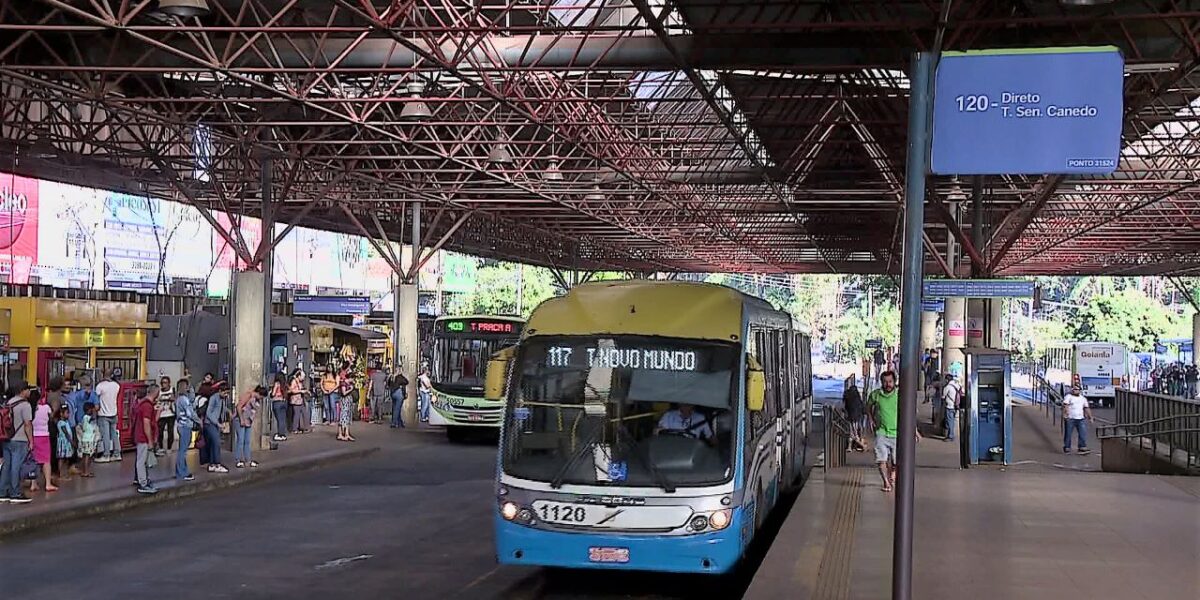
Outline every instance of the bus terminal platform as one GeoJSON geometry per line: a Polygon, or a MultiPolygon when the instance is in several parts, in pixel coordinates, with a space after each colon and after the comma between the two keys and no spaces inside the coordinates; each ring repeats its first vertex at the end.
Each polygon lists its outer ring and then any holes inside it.
{"type": "MultiPolygon", "coordinates": [[[[1092,455],[1062,454],[1058,426],[1035,406],[1014,406],[1014,464],[1008,467],[978,466],[960,470],[956,445],[928,435],[918,444],[915,498],[913,597],[922,599],[1021,600],[1075,598],[1200,599],[1200,478],[1108,473],[1099,472],[1099,444],[1092,455]]],[[[874,600],[891,596],[894,494],[882,492],[872,453],[850,453],[845,467],[813,471],[744,597],[751,600],[798,599],[874,600]]],[[[929,412],[923,406],[918,421],[922,432],[930,432],[929,412]]]]}

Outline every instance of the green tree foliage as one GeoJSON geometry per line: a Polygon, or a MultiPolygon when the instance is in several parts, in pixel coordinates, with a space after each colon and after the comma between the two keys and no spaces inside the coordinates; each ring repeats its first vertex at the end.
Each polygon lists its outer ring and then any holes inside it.
{"type": "Polygon", "coordinates": [[[1149,297],[1136,289],[1128,288],[1118,292],[1096,295],[1082,308],[1078,310],[1067,326],[1067,332],[1074,339],[1080,341],[1105,341],[1124,344],[1131,350],[1139,352],[1151,351],[1156,341],[1175,330],[1175,315],[1166,309],[1160,301],[1149,297]]]}
{"type": "Polygon", "coordinates": [[[555,288],[552,275],[548,269],[537,267],[525,266],[521,270],[516,264],[499,262],[480,267],[477,272],[475,289],[471,292],[457,295],[451,299],[448,311],[453,314],[513,315],[518,313],[518,281],[523,282],[520,312],[521,316],[528,317],[533,308],[545,300],[555,295],[555,288]]]}
{"type": "Polygon", "coordinates": [[[826,339],[838,324],[838,319],[843,310],[841,289],[843,276],[837,275],[810,275],[796,277],[794,296],[790,305],[784,308],[794,315],[801,326],[807,328],[816,339],[826,339]]]}
{"type": "Polygon", "coordinates": [[[827,338],[830,343],[837,345],[844,357],[858,359],[867,357],[866,341],[870,339],[881,339],[884,347],[897,347],[899,343],[901,317],[899,309],[892,305],[885,305],[876,308],[874,316],[867,316],[865,308],[857,307],[847,311],[838,319],[836,325],[827,338]]]}

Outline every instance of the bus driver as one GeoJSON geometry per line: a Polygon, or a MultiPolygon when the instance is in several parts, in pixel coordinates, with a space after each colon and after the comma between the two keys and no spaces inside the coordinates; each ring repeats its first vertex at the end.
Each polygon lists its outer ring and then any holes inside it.
{"type": "Polygon", "coordinates": [[[703,440],[710,444],[714,443],[714,433],[708,418],[701,414],[696,413],[693,405],[680,403],[677,408],[667,411],[660,419],[655,430],[656,435],[664,432],[673,433],[703,440]]]}

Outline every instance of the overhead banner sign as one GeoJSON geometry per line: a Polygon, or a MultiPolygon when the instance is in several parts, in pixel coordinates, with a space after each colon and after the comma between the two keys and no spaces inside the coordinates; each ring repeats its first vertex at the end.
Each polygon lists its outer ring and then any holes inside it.
{"type": "Polygon", "coordinates": [[[955,297],[978,298],[1008,298],[1032,297],[1034,288],[1034,281],[1000,279],[926,279],[923,283],[923,296],[927,299],[955,297]]]}
{"type": "Polygon", "coordinates": [[[296,295],[293,302],[293,313],[297,315],[364,315],[371,313],[371,302],[369,297],[361,296],[324,296],[296,295]]]}
{"type": "Polygon", "coordinates": [[[932,172],[940,175],[1036,174],[1106,174],[1117,170],[1123,119],[1124,60],[1116,46],[991,50],[942,53],[935,78],[932,148],[932,172]]]}

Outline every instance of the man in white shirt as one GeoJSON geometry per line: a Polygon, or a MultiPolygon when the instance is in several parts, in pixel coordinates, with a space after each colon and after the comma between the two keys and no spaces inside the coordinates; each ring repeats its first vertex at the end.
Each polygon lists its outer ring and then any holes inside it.
{"type": "Polygon", "coordinates": [[[1069,453],[1071,448],[1072,431],[1077,431],[1077,438],[1078,442],[1077,449],[1079,454],[1088,454],[1091,450],[1087,448],[1086,426],[1084,420],[1094,421],[1088,400],[1082,395],[1080,386],[1075,385],[1071,388],[1071,393],[1065,396],[1062,403],[1064,423],[1064,432],[1063,453],[1069,453]]]}
{"type": "Polygon", "coordinates": [[[949,373],[944,385],[942,395],[944,404],[946,435],[944,439],[948,442],[954,441],[955,430],[957,425],[956,417],[962,396],[962,390],[955,373],[949,373]]]}
{"type": "Polygon", "coordinates": [[[657,425],[655,434],[665,431],[679,433],[685,436],[712,442],[714,436],[714,432],[707,418],[700,414],[695,413],[693,405],[681,403],[677,409],[670,410],[664,413],[657,425]]]}
{"type": "Polygon", "coordinates": [[[119,386],[110,371],[105,373],[105,379],[95,387],[95,391],[100,401],[97,421],[101,436],[101,444],[96,462],[103,463],[121,460],[120,441],[117,422],[119,386]]]}

